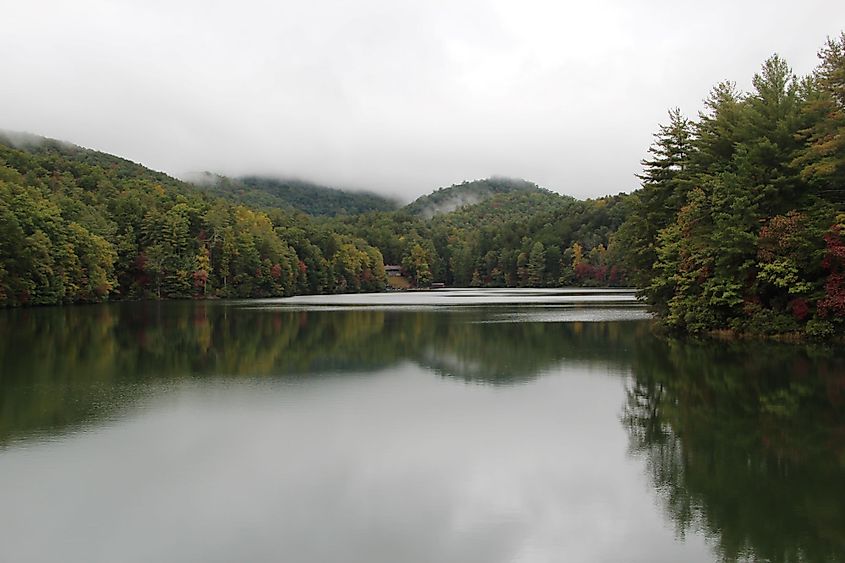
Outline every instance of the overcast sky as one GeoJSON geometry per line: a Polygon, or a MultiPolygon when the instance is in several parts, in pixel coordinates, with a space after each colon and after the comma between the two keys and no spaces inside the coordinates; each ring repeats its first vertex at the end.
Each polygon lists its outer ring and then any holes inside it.
{"type": "Polygon", "coordinates": [[[407,200],[440,186],[492,175],[522,177],[559,192],[582,197],[630,191],[653,132],[673,105],[693,116],[713,84],[731,78],[745,89],[764,59],[778,51],[800,75],[811,71],[824,39],[845,29],[845,1],[612,1],[572,2],[447,0],[270,1],[152,0],[4,1],[0,45],[0,127],[58,138],[121,156],[178,176],[204,170],[233,175],[251,173],[293,176],[336,185],[391,193],[407,200]]]}

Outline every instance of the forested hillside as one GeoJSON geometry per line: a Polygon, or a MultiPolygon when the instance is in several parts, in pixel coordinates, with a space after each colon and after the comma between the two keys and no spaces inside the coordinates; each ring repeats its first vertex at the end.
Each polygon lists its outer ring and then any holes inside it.
{"type": "Polygon", "coordinates": [[[783,59],[773,55],[753,78],[753,91],[741,92],[730,82],[719,83],[706,99],[706,109],[691,121],[678,110],[670,111],[668,123],[659,129],[642,174],[643,188],[634,194],[632,213],[617,235],[617,243],[630,250],[625,259],[647,298],[669,327],[693,334],[726,328],[740,332],[781,334],[801,331],[821,337],[841,332],[845,309],[845,111],[845,33],[835,40],[829,40],[820,53],[821,64],[810,77],[797,78],[783,59]]]}
{"type": "Polygon", "coordinates": [[[357,214],[373,211],[388,211],[397,209],[399,205],[396,201],[373,193],[348,191],[319,185],[299,180],[287,180],[255,176],[235,178],[207,174],[197,182],[198,186],[209,194],[258,209],[284,209],[295,210],[314,216],[331,216],[357,214]]]}
{"type": "Polygon", "coordinates": [[[581,201],[544,190],[533,189],[497,194],[479,203],[427,219],[402,211],[395,213],[376,213],[339,219],[331,223],[333,230],[364,239],[381,250],[386,263],[402,265],[406,273],[417,286],[426,286],[433,281],[464,287],[555,287],[563,285],[625,285],[627,281],[620,264],[619,250],[610,244],[612,234],[626,217],[628,196],[622,195],[594,200],[581,201]]]}
{"type": "Polygon", "coordinates": [[[379,290],[385,286],[383,263],[400,264],[411,283],[422,288],[439,281],[453,286],[548,287],[567,285],[636,285],[669,328],[693,334],[724,330],[760,334],[805,333],[819,338],[842,333],[845,309],[845,33],[822,47],[818,69],[808,77],[796,77],[783,59],[773,55],[753,78],[751,92],[740,92],[732,82],[719,83],[705,99],[705,110],[691,120],[675,109],[657,133],[641,173],[642,187],[632,193],[581,201],[539,188],[528,181],[496,178],[466,182],[433,192],[398,210],[382,197],[347,193],[306,184],[253,178],[214,181],[203,188],[232,202],[119,158],[40,138],[0,137],[0,304],[10,305],[96,301],[111,298],[291,295],[295,293],[379,290]]]}
{"type": "Polygon", "coordinates": [[[271,215],[205,195],[192,186],[119,158],[70,145],[29,136],[2,134],[0,138],[0,305],[48,304],[101,301],[110,298],[254,297],[290,295],[295,293],[376,290],[384,287],[384,273],[381,253],[364,241],[316,227],[304,216],[276,210],[271,215]]]}
{"type": "MultiPolygon", "coordinates": [[[[0,304],[13,305],[72,303],[129,298],[185,298],[278,296],[307,293],[383,290],[385,283],[383,263],[400,264],[413,284],[423,288],[435,281],[461,286],[519,286],[542,287],[569,284],[607,285],[624,283],[624,277],[608,247],[611,235],[624,218],[623,196],[584,202],[540,189],[528,182],[496,179],[469,183],[433,193],[430,197],[439,202],[438,193],[471,193],[481,202],[427,219],[408,209],[320,218],[301,213],[289,206],[252,203],[261,210],[208,195],[196,187],[120,158],[40,137],[5,134],[0,137],[0,304]]],[[[250,198],[230,192],[230,198],[242,203],[250,198]]],[[[218,186],[244,185],[223,180],[218,186]]]]}
{"type": "Polygon", "coordinates": [[[405,207],[406,211],[413,215],[417,215],[429,219],[437,215],[454,211],[466,206],[473,205],[500,194],[519,192],[540,191],[537,185],[525,180],[506,178],[494,177],[480,180],[469,181],[439,189],[431,193],[420,197],[405,207]]]}

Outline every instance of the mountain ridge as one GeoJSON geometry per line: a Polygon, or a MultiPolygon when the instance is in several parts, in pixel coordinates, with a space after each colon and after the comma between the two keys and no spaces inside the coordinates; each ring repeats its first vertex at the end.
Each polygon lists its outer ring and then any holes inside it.
{"type": "Polygon", "coordinates": [[[343,215],[352,215],[374,211],[393,211],[399,208],[399,202],[395,199],[364,190],[351,190],[324,185],[306,180],[258,175],[247,175],[236,177],[229,177],[209,172],[205,172],[192,180],[194,184],[206,193],[234,202],[265,210],[277,208],[300,212],[317,217],[331,217],[343,215]]]}
{"type": "Polygon", "coordinates": [[[487,178],[462,182],[462,183],[436,189],[428,194],[420,196],[402,209],[413,215],[419,216],[425,219],[430,219],[435,216],[455,211],[467,206],[478,204],[497,195],[518,192],[527,192],[552,193],[527,180],[496,176],[487,178]]]}

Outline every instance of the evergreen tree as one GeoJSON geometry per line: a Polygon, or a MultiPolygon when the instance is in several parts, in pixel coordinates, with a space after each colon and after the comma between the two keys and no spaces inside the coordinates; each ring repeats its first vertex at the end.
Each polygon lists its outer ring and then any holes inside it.
{"type": "Polygon", "coordinates": [[[546,255],[544,245],[538,241],[533,244],[530,254],[528,264],[528,282],[531,287],[542,287],[544,284],[544,280],[546,265],[546,255]]]}
{"type": "Polygon", "coordinates": [[[792,163],[801,168],[801,177],[810,183],[815,194],[841,207],[845,202],[845,31],[836,39],[829,39],[819,54],[821,62],[813,78],[817,91],[807,99],[803,110],[810,120],[810,124],[800,132],[806,146],[792,163]]]}
{"type": "Polygon", "coordinates": [[[673,221],[677,212],[685,202],[686,194],[690,188],[689,165],[694,151],[692,125],[677,108],[669,110],[669,124],[659,126],[654,142],[649,149],[651,157],[642,161],[643,171],[638,177],[644,182],[633,204],[632,214],[633,220],[627,222],[621,227],[617,239],[633,251],[625,257],[627,267],[638,275],[642,281],[649,279],[657,256],[655,248],[659,232],[673,221]]]}

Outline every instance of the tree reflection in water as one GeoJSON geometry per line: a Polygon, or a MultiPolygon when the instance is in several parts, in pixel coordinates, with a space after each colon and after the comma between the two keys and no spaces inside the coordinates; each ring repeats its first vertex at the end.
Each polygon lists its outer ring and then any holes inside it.
{"type": "Polygon", "coordinates": [[[845,560],[845,367],[842,357],[809,348],[768,344],[710,345],[653,340],[649,350],[640,349],[635,356],[623,421],[629,431],[631,452],[645,459],[652,484],[679,534],[699,531],[711,538],[723,560],[755,560],[777,562],[845,560]]]}
{"type": "Polygon", "coordinates": [[[36,436],[51,436],[96,423],[149,394],[156,386],[201,379],[340,377],[373,373],[410,361],[426,367],[439,375],[484,385],[514,385],[529,381],[563,363],[601,368],[627,378],[628,392],[621,419],[628,430],[632,455],[643,458],[653,487],[678,533],[706,533],[724,560],[813,561],[845,561],[845,362],[841,351],[769,344],[708,345],[664,340],[652,336],[647,322],[491,322],[492,310],[477,308],[410,311],[360,308],[338,311],[248,307],[222,303],[171,302],[0,311],[0,447],[36,436]]]}
{"type": "Polygon", "coordinates": [[[368,373],[410,360],[445,376],[485,384],[509,384],[530,380],[561,361],[594,362],[604,366],[610,361],[624,367],[630,343],[649,330],[644,323],[571,323],[487,322],[491,311],[483,309],[406,311],[357,308],[345,310],[297,310],[286,308],[259,308],[211,302],[156,302],[0,311],[0,444],[38,432],[55,433],[80,424],[91,423],[144,394],[152,384],[211,377],[236,378],[284,377],[289,378],[368,373]]]}

